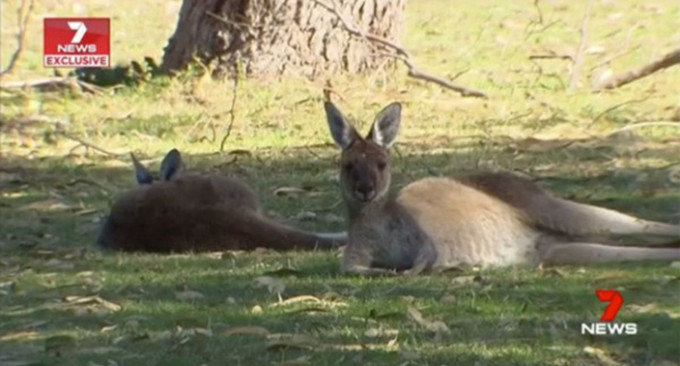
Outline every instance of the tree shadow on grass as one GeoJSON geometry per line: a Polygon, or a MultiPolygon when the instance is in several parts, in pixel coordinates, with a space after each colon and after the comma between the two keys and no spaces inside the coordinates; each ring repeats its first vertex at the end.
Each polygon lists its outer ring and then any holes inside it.
{"type": "MultiPolygon", "coordinates": [[[[104,158],[96,158],[91,165],[77,165],[70,159],[57,156],[34,161],[11,155],[0,166],[3,176],[0,216],[3,281],[10,280],[26,287],[1,298],[3,333],[24,330],[37,319],[48,322],[36,327],[52,335],[75,329],[86,330],[90,336],[79,340],[83,350],[110,346],[119,350],[75,357],[82,361],[129,356],[129,364],[218,363],[222,361],[268,362],[308,355],[310,351],[289,350],[279,353],[264,352],[265,340],[250,337],[190,336],[186,342],[177,328],[259,325],[276,332],[309,333],[338,348],[312,350],[312,361],[333,364],[404,362],[404,349],[413,349],[421,363],[545,364],[545,358],[572,360],[588,344],[604,344],[638,364],[650,358],[672,359],[678,354],[671,341],[678,334],[677,323],[659,314],[624,314],[626,321],[639,322],[640,337],[592,339],[578,334],[580,321],[595,321],[602,306],[593,295],[594,289],[605,285],[623,287],[626,301],[640,304],[655,303],[662,308],[672,307],[678,296],[667,295],[673,285],[658,279],[670,276],[669,269],[655,265],[605,266],[587,270],[604,277],[575,274],[577,269],[566,267],[572,275],[565,278],[542,276],[533,269],[482,272],[489,282],[451,287],[450,275],[426,276],[413,279],[366,279],[340,275],[336,253],[244,253],[218,260],[204,255],[164,256],[102,253],[91,250],[99,224],[97,218],[106,213],[113,197],[133,184],[131,165],[108,166],[104,158]],[[289,308],[268,308],[277,296],[253,284],[256,277],[265,275],[279,278],[286,286],[285,297],[310,294],[320,298],[334,291],[351,304],[348,308],[314,312],[310,304],[289,308]],[[73,309],[45,306],[63,303],[65,296],[96,294],[125,306],[122,311],[107,315],[74,315],[73,309]],[[423,309],[425,316],[442,318],[453,331],[437,339],[407,318],[405,309],[412,305],[423,309]],[[399,329],[400,353],[389,349],[389,337],[366,337],[365,329],[382,326],[399,329]],[[178,300],[177,291],[194,290],[206,296],[193,301],[178,300]],[[134,358],[152,348],[160,350],[152,361],[134,358]],[[148,337],[116,343],[117,337],[147,333],[148,337]],[[84,282],[83,272],[93,272],[104,281],[84,282]],[[439,302],[444,294],[456,296],[453,305],[439,302]],[[294,276],[281,276],[280,268],[294,268],[294,276]],[[606,279],[607,272],[623,273],[620,278],[606,279]],[[251,313],[255,304],[265,308],[262,314],[251,313]],[[99,330],[112,325],[120,327],[110,333],[99,330]],[[53,277],[59,285],[51,286],[43,281],[53,277]]],[[[665,170],[627,168],[624,175],[611,165],[609,156],[578,146],[539,152],[519,152],[506,146],[481,146],[472,142],[430,153],[425,146],[406,143],[394,157],[395,186],[432,174],[449,175],[478,170],[503,168],[528,173],[556,195],[610,207],[652,219],[674,222],[680,202],[680,191],[668,182],[665,170]],[[649,185],[635,181],[645,175],[649,185]]],[[[336,150],[323,144],[318,147],[255,152],[250,155],[186,155],[188,170],[232,173],[243,177],[259,194],[266,210],[284,222],[308,229],[329,231],[343,229],[342,221],[299,221],[290,218],[305,210],[342,216],[334,162],[336,150]],[[290,198],[274,196],[273,189],[284,186],[307,187],[316,194],[290,198]]],[[[651,158],[674,159],[672,149],[663,146],[645,153],[651,158]]],[[[6,345],[36,344],[29,341],[11,341],[6,345]]]]}

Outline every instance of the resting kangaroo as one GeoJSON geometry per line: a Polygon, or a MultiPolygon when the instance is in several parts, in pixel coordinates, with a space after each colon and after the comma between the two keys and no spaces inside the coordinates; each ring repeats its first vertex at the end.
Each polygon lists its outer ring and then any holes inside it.
{"type": "Polygon", "coordinates": [[[403,271],[407,274],[441,270],[461,265],[502,266],[525,264],[584,264],[616,261],[667,260],[680,259],[680,248],[668,247],[668,243],[680,237],[680,226],[644,220],[607,209],[553,197],[529,180],[507,173],[482,173],[458,179],[446,178],[425,178],[409,184],[395,194],[388,193],[391,179],[388,149],[396,139],[401,117],[401,105],[394,102],[378,113],[368,135],[364,139],[334,105],[327,101],[325,108],[331,135],[342,150],[340,178],[341,191],[348,213],[348,243],[343,255],[342,268],[344,272],[363,274],[385,274],[403,271]],[[668,238],[664,248],[616,246],[613,236],[635,234],[668,238]]]}
{"type": "Polygon", "coordinates": [[[328,234],[308,233],[276,223],[262,216],[257,196],[242,182],[217,175],[179,174],[182,166],[180,152],[173,148],[163,159],[160,171],[160,181],[154,182],[150,172],[132,156],[136,178],[140,186],[126,192],[116,199],[99,235],[98,242],[101,247],[126,251],[171,252],[234,250],[246,250],[260,247],[280,250],[299,249],[330,249],[345,243],[346,233],[328,234]]]}

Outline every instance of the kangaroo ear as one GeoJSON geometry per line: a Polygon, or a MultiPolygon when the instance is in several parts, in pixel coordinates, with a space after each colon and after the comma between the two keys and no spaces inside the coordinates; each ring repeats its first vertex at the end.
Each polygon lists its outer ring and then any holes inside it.
{"type": "Polygon", "coordinates": [[[174,177],[181,169],[182,165],[182,161],[180,152],[176,149],[171,149],[166,155],[163,160],[161,164],[160,171],[160,180],[167,181],[174,177]]]}
{"type": "Polygon", "coordinates": [[[378,113],[367,137],[378,145],[386,149],[390,147],[395,142],[398,132],[401,119],[401,103],[395,102],[387,106],[378,113]]]}
{"type": "Polygon", "coordinates": [[[347,120],[332,102],[326,101],[324,106],[331,135],[338,146],[343,150],[348,148],[355,141],[360,138],[356,130],[347,120]]]}
{"type": "Polygon", "coordinates": [[[130,153],[134,168],[135,172],[135,176],[137,181],[139,185],[150,184],[153,182],[153,178],[151,174],[146,167],[143,166],[137,159],[133,153],[130,153]]]}

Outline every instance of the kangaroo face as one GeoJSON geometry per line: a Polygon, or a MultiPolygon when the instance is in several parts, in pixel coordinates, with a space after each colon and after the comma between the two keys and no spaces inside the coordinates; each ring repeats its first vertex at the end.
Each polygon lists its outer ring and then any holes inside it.
{"type": "Polygon", "coordinates": [[[325,109],[331,134],[338,146],[342,149],[340,179],[343,196],[345,200],[364,204],[383,197],[388,191],[391,179],[388,149],[395,140],[400,120],[401,105],[397,103],[392,103],[379,112],[367,136],[363,139],[353,126],[331,102],[325,102],[325,109]]]}
{"type": "Polygon", "coordinates": [[[341,164],[340,179],[344,197],[360,202],[369,202],[384,195],[388,191],[390,184],[390,178],[389,157],[387,151],[374,143],[363,139],[360,139],[342,153],[341,164]]]}

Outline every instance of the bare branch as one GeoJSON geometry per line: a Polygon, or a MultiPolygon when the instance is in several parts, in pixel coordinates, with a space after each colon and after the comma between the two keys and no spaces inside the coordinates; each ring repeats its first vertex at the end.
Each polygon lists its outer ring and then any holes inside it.
{"type": "Polygon", "coordinates": [[[604,81],[596,90],[613,89],[625,85],[634,81],[640,79],[660,70],[673,66],[680,63],[680,48],[675,50],[654,61],[643,66],[620,75],[612,77],[604,81]]]}
{"type": "Polygon", "coordinates": [[[22,1],[17,11],[18,24],[17,43],[17,47],[10,59],[8,66],[0,74],[3,75],[11,73],[23,51],[27,27],[33,10],[34,4],[34,0],[28,0],[28,5],[26,0],[22,0],[22,1]],[[23,10],[27,7],[27,10],[23,10]]]}
{"type": "Polygon", "coordinates": [[[318,0],[314,0],[315,3],[324,8],[335,15],[342,24],[346,31],[354,36],[363,38],[371,42],[379,44],[389,49],[393,50],[396,54],[390,54],[391,57],[401,60],[408,69],[408,75],[414,78],[430,82],[457,92],[464,96],[488,98],[487,94],[483,92],[454,84],[447,80],[441,77],[427,73],[421,70],[415,65],[409,52],[402,47],[391,41],[384,38],[367,33],[360,30],[346,19],[339,11],[335,5],[330,6],[318,0]]]}
{"type": "Polygon", "coordinates": [[[578,81],[580,64],[582,55],[585,47],[587,36],[587,25],[593,0],[588,0],[584,14],[580,31],[580,41],[578,49],[576,54],[572,61],[572,65],[570,81],[569,89],[574,90],[578,81]]]}

